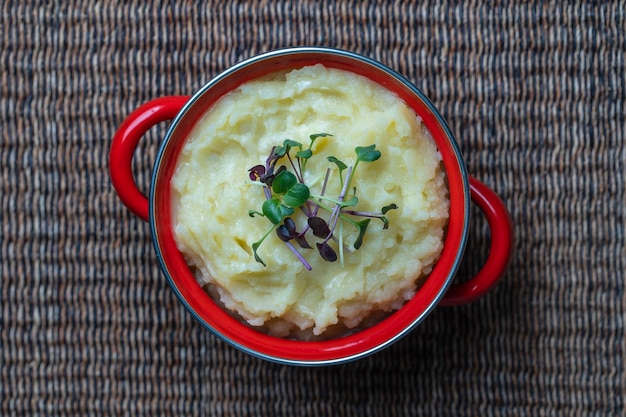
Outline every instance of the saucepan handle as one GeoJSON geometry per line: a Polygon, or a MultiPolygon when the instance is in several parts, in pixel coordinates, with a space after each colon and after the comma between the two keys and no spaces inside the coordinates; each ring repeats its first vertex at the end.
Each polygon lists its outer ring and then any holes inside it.
{"type": "Polygon", "coordinates": [[[178,114],[189,99],[187,96],[168,96],[149,101],[136,109],[123,121],[113,138],[109,156],[109,171],[113,185],[123,203],[135,214],[147,222],[149,218],[149,205],[148,198],[139,190],[132,173],[132,159],[139,141],[148,130],[159,123],[173,119],[178,114]]]}
{"type": "Polygon", "coordinates": [[[442,299],[440,305],[459,305],[474,301],[489,291],[497,282],[505,272],[510,262],[512,256],[514,236],[513,227],[510,215],[504,204],[495,192],[477,179],[470,177],[470,188],[472,201],[484,212],[491,232],[491,242],[489,255],[481,270],[471,280],[458,284],[453,284],[442,299]]]}

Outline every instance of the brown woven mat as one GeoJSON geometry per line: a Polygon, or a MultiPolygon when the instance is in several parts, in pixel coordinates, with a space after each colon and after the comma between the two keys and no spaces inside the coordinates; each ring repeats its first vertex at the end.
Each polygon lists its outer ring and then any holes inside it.
{"type": "MultiPolygon", "coordinates": [[[[206,3],[178,2],[3,2],[0,8],[0,414],[20,416],[91,415],[208,415],[212,416],[331,415],[335,416],[620,415],[626,414],[625,281],[625,200],[626,2],[510,2],[448,1],[332,2],[228,1],[206,3]],[[460,143],[471,173],[496,189],[511,210],[516,227],[516,254],[509,272],[495,291],[473,305],[437,309],[421,326],[397,344],[369,358],[342,366],[314,369],[281,366],[250,357],[220,342],[185,312],[160,273],[151,245],[148,227],[121,204],[110,184],[106,163],[112,135],[125,116],[140,103],[165,95],[193,93],[214,75],[242,59],[272,48],[306,44],[340,47],[378,59],[407,76],[426,92],[447,118],[460,143]]],[[[140,186],[147,191],[149,173],[164,126],[158,127],[143,141],[135,161],[140,186]]],[[[483,220],[477,215],[462,275],[478,270],[488,244],[483,220]]]]}

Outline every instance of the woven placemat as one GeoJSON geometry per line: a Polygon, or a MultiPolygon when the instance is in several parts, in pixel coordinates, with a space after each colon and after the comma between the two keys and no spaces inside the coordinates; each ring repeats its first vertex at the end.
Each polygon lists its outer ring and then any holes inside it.
{"type": "MultiPolygon", "coordinates": [[[[625,415],[626,369],[625,324],[625,199],[626,3],[614,2],[355,1],[227,2],[3,2],[0,9],[0,410],[2,416],[111,415],[200,415],[221,416],[364,415],[368,416],[625,415]],[[338,47],[375,58],[404,74],[433,99],[455,132],[471,173],[497,191],[509,207],[516,227],[516,253],[508,273],[493,292],[472,305],[437,309],[419,328],[391,347],[366,359],[340,366],[310,369],[277,365],[253,358],[219,341],[185,312],[158,269],[147,224],[137,219],[120,202],[109,181],[107,161],[112,136],[123,119],[139,104],[162,95],[192,94],[216,74],[247,57],[276,48],[304,44],[338,47]]],[[[486,256],[489,236],[479,211],[474,208],[473,228],[461,276],[475,273],[486,256]]],[[[134,162],[139,186],[148,191],[149,173],[166,126],[158,126],[142,142],[134,162]]]]}

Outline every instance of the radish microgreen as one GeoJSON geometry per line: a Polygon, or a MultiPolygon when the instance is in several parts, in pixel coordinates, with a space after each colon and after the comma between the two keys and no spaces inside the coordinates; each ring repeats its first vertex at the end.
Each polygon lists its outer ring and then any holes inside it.
{"type": "Polygon", "coordinates": [[[356,159],[354,165],[349,166],[334,156],[328,156],[327,160],[331,165],[326,172],[319,194],[313,194],[309,186],[305,184],[304,177],[308,161],[314,156],[313,145],[318,138],[333,136],[326,133],[317,133],[309,136],[310,141],[306,149],[302,143],[286,138],[281,145],[273,147],[264,165],[256,165],[248,170],[250,179],[255,183],[262,185],[265,198],[260,211],[252,210],[248,212],[251,217],[265,217],[271,222],[270,227],[260,239],[252,244],[253,255],[256,261],[266,266],[258,252],[260,245],[274,231],[309,271],[313,267],[291,242],[295,241],[301,248],[312,249],[306,237],[319,239],[315,243],[319,254],[325,261],[334,262],[339,258],[343,264],[344,250],[351,250],[344,247],[343,222],[351,224],[358,234],[352,246],[356,251],[361,247],[372,218],[379,219],[383,224],[383,229],[389,228],[389,221],[386,215],[390,210],[399,208],[396,204],[390,204],[383,207],[380,212],[368,212],[355,210],[360,200],[356,195],[356,187],[352,187],[352,196],[347,196],[356,170],[360,162],[373,162],[381,158],[381,152],[373,145],[355,148],[356,159]],[[332,198],[325,195],[333,164],[337,168],[341,189],[339,196],[332,198]],[[306,219],[299,231],[293,217],[300,212],[306,219]],[[327,213],[323,217],[320,212],[327,213]]]}

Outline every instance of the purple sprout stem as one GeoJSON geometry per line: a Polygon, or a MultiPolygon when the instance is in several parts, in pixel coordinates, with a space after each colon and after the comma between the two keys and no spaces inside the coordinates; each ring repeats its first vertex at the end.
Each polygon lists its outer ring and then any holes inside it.
{"type": "Polygon", "coordinates": [[[372,218],[380,218],[383,216],[382,213],[369,212],[365,212],[350,210],[344,210],[343,213],[356,216],[372,218]]]}
{"type": "Polygon", "coordinates": [[[278,160],[279,159],[275,157],[275,153],[276,146],[273,146],[271,150],[269,155],[266,160],[266,172],[270,172],[270,168],[274,168],[278,160]]]}
{"type": "Polygon", "coordinates": [[[308,217],[312,217],[313,215],[313,210],[311,209],[309,201],[306,201],[303,205],[299,207],[302,212],[308,217]]]}
{"type": "Polygon", "coordinates": [[[297,177],[300,183],[304,183],[303,177],[301,172],[298,170],[293,161],[289,153],[286,154],[286,155],[297,177]]]}
{"type": "MultiPolygon", "coordinates": [[[[324,196],[329,179],[330,173],[331,172],[330,168],[327,168],[326,174],[322,185],[320,196],[324,196]]],[[[317,203],[313,215],[316,216],[319,210],[319,206],[317,203]]],[[[317,201],[321,202],[321,198],[317,201]]]]}
{"type": "Polygon", "coordinates": [[[265,196],[267,200],[270,200],[272,197],[271,189],[266,185],[263,187],[265,196]]]}
{"type": "MultiPolygon", "coordinates": [[[[329,181],[330,173],[331,172],[330,168],[327,168],[326,174],[322,186],[320,196],[323,196],[325,193],[327,185],[329,181]]],[[[313,217],[317,216],[320,207],[319,204],[315,204],[315,208],[311,211],[308,213],[304,212],[306,213],[307,217],[313,217]]],[[[308,231],[310,227],[307,222],[303,229],[298,235],[300,237],[304,236],[308,231]]],[[[321,198],[320,200],[317,201],[321,201],[321,198]]]]}
{"type": "Polygon", "coordinates": [[[302,167],[301,159],[299,158],[297,158],[298,167],[299,171],[301,174],[302,181],[300,182],[304,182],[303,175],[304,175],[302,167]]]}
{"type": "Polygon", "coordinates": [[[297,257],[307,270],[311,271],[312,267],[308,262],[296,248],[289,242],[284,242],[287,246],[294,254],[297,257]]]}
{"type": "Polygon", "coordinates": [[[347,173],[346,178],[339,196],[337,200],[339,204],[336,204],[331,215],[329,219],[329,223],[330,233],[326,238],[324,242],[326,242],[331,238],[336,225],[339,218],[339,214],[341,209],[341,203],[344,199],[351,179],[353,170],[352,166],[347,168],[347,173]]]}

